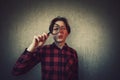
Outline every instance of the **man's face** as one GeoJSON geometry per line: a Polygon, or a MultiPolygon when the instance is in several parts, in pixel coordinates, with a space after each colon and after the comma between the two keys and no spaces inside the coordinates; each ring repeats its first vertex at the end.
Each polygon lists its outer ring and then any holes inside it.
{"type": "Polygon", "coordinates": [[[55,24],[59,25],[60,29],[58,33],[54,35],[53,36],[53,37],[55,41],[55,42],[60,43],[65,42],[66,39],[68,35],[68,31],[67,31],[65,23],[62,21],[56,21],[54,25],[57,25],[55,24]]]}

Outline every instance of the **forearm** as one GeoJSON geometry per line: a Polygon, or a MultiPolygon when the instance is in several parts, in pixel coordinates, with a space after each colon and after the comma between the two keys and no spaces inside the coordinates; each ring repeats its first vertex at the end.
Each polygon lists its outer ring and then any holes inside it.
{"type": "Polygon", "coordinates": [[[16,75],[20,75],[23,74],[27,72],[35,65],[39,62],[38,54],[36,53],[32,53],[27,51],[27,49],[26,49],[16,62],[16,63],[13,68],[12,73],[12,74],[18,76],[16,75]]]}

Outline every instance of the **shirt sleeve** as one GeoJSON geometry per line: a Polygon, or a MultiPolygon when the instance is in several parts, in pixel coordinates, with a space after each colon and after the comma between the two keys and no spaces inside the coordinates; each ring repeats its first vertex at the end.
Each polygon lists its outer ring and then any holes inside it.
{"type": "Polygon", "coordinates": [[[74,77],[73,75],[74,79],[73,77],[74,80],[79,80],[79,75],[78,77],[79,73],[78,74],[79,70],[78,59],[77,53],[75,53],[74,61],[75,59],[75,61],[73,65],[73,69],[74,77]]]}
{"type": "Polygon", "coordinates": [[[28,52],[27,49],[27,47],[24,52],[22,54],[18,59],[15,64],[12,70],[12,74],[16,76],[23,74],[27,72],[31,69],[37,64],[40,62],[40,55],[38,51],[31,53],[33,52],[28,52]]]}
{"type": "Polygon", "coordinates": [[[78,71],[79,71],[78,68],[78,57],[76,52],[75,51],[71,52],[74,54],[71,56],[70,57],[68,61],[67,60],[67,65],[65,66],[67,66],[66,70],[68,75],[68,79],[66,80],[79,80],[78,77],[79,77],[78,74],[79,76],[78,71]]]}

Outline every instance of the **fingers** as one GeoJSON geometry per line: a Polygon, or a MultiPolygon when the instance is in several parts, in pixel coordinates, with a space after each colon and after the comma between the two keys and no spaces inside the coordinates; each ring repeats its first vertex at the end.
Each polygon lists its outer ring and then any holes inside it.
{"type": "Polygon", "coordinates": [[[43,33],[41,36],[43,40],[46,40],[48,37],[47,33],[43,33]]]}
{"type": "Polygon", "coordinates": [[[38,36],[34,36],[34,37],[33,41],[36,42],[36,41],[39,42],[39,40],[38,36]]]}
{"type": "Polygon", "coordinates": [[[46,41],[46,40],[48,37],[46,33],[41,34],[43,35],[38,35],[38,37],[40,40],[41,41],[46,41]]]}
{"type": "Polygon", "coordinates": [[[34,36],[34,39],[38,42],[42,41],[42,42],[46,41],[46,40],[48,37],[47,33],[43,33],[43,34],[36,36],[34,36]]]}

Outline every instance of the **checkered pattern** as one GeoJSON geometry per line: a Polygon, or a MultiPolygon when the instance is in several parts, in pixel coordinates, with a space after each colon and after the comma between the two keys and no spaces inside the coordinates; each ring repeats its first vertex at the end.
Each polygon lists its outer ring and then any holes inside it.
{"type": "Polygon", "coordinates": [[[37,64],[40,62],[41,62],[42,70],[42,80],[78,80],[78,59],[77,54],[75,50],[67,46],[67,44],[65,44],[65,46],[61,49],[59,49],[54,43],[50,45],[46,45],[41,48],[37,48],[39,49],[35,52],[33,53],[31,53],[26,50],[24,52],[19,58],[16,63],[13,69],[13,74],[15,75],[19,75],[27,72],[37,64]]]}

